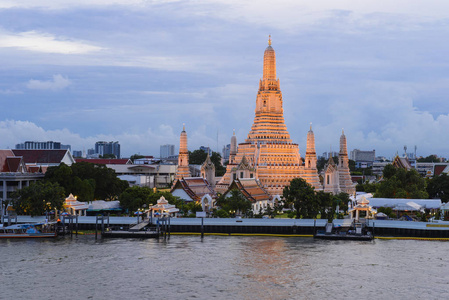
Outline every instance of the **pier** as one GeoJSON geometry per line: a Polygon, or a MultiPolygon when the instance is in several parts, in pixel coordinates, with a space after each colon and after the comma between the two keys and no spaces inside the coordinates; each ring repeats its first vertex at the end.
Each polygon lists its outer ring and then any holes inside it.
{"type": "MultiPolygon", "coordinates": [[[[255,219],[211,218],[204,218],[203,229],[205,235],[214,233],[227,235],[238,234],[266,234],[300,236],[313,236],[315,230],[324,230],[328,220],[317,219],[315,225],[315,220],[311,219],[255,219]]],[[[374,232],[375,237],[409,237],[432,238],[449,238],[449,222],[440,221],[439,223],[387,220],[367,220],[366,225],[370,230],[374,232]]],[[[170,233],[202,233],[202,222],[201,218],[170,218],[170,233]]],[[[131,227],[135,226],[136,217],[109,217],[109,225],[128,231],[131,227]]],[[[96,225],[96,217],[84,216],[79,216],[78,223],[79,230],[94,230],[96,225]]],[[[45,216],[40,217],[18,216],[18,223],[24,223],[41,222],[45,220],[45,216]]],[[[337,219],[332,222],[336,225],[343,225],[346,219],[337,219]]]]}

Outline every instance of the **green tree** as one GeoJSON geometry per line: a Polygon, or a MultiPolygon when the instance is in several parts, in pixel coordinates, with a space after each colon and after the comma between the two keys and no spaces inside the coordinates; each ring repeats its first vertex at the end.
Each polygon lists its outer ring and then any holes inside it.
{"type": "Polygon", "coordinates": [[[207,157],[207,153],[204,151],[200,149],[198,149],[191,152],[189,150],[189,163],[191,164],[195,164],[199,165],[203,164],[207,157]]]}
{"type": "Polygon", "coordinates": [[[430,155],[424,158],[420,157],[422,158],[417,159],[418,162],[440,162],[440,160],[437,155],[430,155]]]}
{"type": "Polygon", "coordinates": [[[445,203],[449,201],[449,177],[446,173],[442,173],[442,174],[433,178],[428,181],[427,187],[427,191],[429,195],[430,198],[437,198],[441,199],[441,201],[445,203]]]}
{"type": "MultiPolygon", "coordinates": [[[[192,164],[202,165],[205,161],[207,157],[207,152],[204,151],[200,149],[198,149],[191,152],[189,150],[189,163],[192,164]]],[[[221,164],[221,157],[220,153],[214,152],[213,151],[210,157],[210,158],[215,167],[215,171],[217,176],[222,176],[226,172],[226,168],[221,164]]]]}
{"type": "Polygon", "coordinates": [[[294,178],[290,183],[290,185],[285,187],[283,191],[283,197],[288,205],[293,205],[296,212],[296,218],[314,218],[317,216],[319,209],[319,205],[317,197],[314,188],[303,179],[301,178],[294,178]]]}
{"type": "Polygon", "coordinates": [[[101,155],[98,157],[105,159],[115,159],[117,158],[116,155],[112,154],[103,154],[105,155],[101,155]]]}
{"type": "Polygon", "coordinates": [[[391,164],[387,164],[384,168],[383,171],[383,175],[384,179],[389,179],[395,175],[397,170],[398,169],[391,164]]]}
{"type": "Polygon", "coordinates": [[[331,193],[327,193],[323,191],[317,191],[316,196],[317,200],[321,219],[327,219],[332,222],[334,216],[335,208],[335,204],[334,197],[331,193]]]}
{"type": "Polygon", "coordinates": [[[229,212],[233,218],[237,214],[241,214],[246,215],[251,208],[251,203],[239,190],[235,189],[230,191],[230,195],[226,198],[224,194],[218,198],[216,202],[216,205],[229,212]]]}
{"type": "Polygon", "coordinates": [[[14,208],[18,214],[27,214],[34,216],[43,215],[46,211],[55,210],[62,210],[65,196],[63,188],[58,183],[54,183],[47,181],[38,181],[17,191],[12,196],[12,203],[14,208]]]}
{"type": "Polygon", "coordinates": [[[80,201],[89,201],[96,199],[112,200],[116,198],[129,186],[128,182],[120,180],[113,169],[108,168],[104,165],[85,162],[80,162],[71,165],[70,167],[64,164],[63,163],[56,167],[49,167],[45,175],[45,180],[57,183],[64,188],[65,194],[72,193],[78,196],[80,201]],[[92,189],[94,190],[92,198],[92,189]]]}
{"type": "Polygon", "coordinates": [[[429,196],[426,190],[426,182],[424,178],[420,176],[418,172],[414,169],[408,170],[408,171],[402,168],[397,169],[391,165],[387,165],[384,169],[383,175],[385,179],[378,184],[374,197],[381,198],[402,198],[425,199],[429,197],[429,196]]]}
{"type": "Polygon", "coordinates": [[[339,206],[339,210],[343,210],[346,214],[348,210],[348,204],[350,200],[350,198],[349,194],[343,192],[334,196],[335,207],[339,206]]]}
{"type": "Polygon", "coordinates": [[[149,187],[144,187],[134,186],[128,188],[121,193],[119,197],[120,204],[121,208],[127,210],[128,212],[132,212],[136,211],[144,205],[148,206],[156,203],[152,201],[151,202],[150,197],[153,193],[149,187]]]}

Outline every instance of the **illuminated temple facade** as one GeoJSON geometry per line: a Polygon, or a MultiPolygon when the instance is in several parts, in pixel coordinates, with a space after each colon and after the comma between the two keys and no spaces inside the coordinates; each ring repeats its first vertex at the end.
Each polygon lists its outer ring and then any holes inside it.
{"type": "Polygon", "coordinates": [[[307,148],[304,166],[300,156],[298,144],[292,142],[284,121],[282,93],[279,80],[276,76],[276,61],[275,52],[271,45],[271,37],[264,53],[263,72],[263,77],[260,81],[257,97],[254,122],[245,142],[237,145],[235,133],[231,140],[230,158],[226,173],[216,187],[217,192],[224,192],[233,180],[240,178],[257,178],[265,189],[272,195],[281,195],[285,186],[289,185],[291,180],[298,177],[303,178],[317,190],[322,189],[317,172],[316,165],[315,140],[311,126],[307,138],[307,148]]]}
{"type": "MultiPolygon", "coordinates": [[[[254,122],[246,139],[243,143],[237,144],[235,131],[231,139],[229,161],[225,174],[215,186],[215,191],[224,194],[235,180],[246,179],[254,179],[258,181],[258,185],[268,192],[271,196],[282,195],[284,187],[289,185],[291,180],[299,177],[304,179],[317,190],[322,190],[333,193],[345,192],[352,195],[355,191],[350,175],[346,143],[346,137],[342,134],[340,142],[339,162],[338,166],[331,161],[327,164],[324,179],[324,189],[321,183],[317,169],[317,159],[315,147],[315,138],[311,123],[307,136],[306,150],[304,159],[301,158],[298,144],[294,143],[291,139],[284,120],[283,102],[279,79],[276,76],[276,61],[275,52],[271,45],[271,37],[264,53],[263,70],[263,76],[260,81],[257,95],[254,122]]],[[[177,181],[190,176],[187,146],[187,135],[184,127],[180,139],[180,148],[178,164],[177,181]]],[[[209,157],[202,167],[201,175],[213,189],[215,182],[215,177],[211,175],[213,171],[209,157]]]]}

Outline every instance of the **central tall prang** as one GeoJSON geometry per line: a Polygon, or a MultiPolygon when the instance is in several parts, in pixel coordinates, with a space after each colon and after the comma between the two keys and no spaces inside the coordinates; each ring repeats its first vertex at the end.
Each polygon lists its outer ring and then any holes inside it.
{"type": "MultiPolygon", "coordinates": [[[[317,189],[321,189],[316,169],[316,157],[312,160],[314,165],[309,164],[309,168],[303,166],[299,151],[298,144],[292,143],[283,117],[283,103],[279,80],[276,76],[276,59],[275,52],[271,45],[271,36],[268,41],[268,46],[264,52],[263,77],[260,81],[257,97],[254,122],[245,142],[239,144],[237,149],[231,145],[231,153],[226,173],[217,186],[217,191],[225,190],[234,179],[247,177],[259,179],[264,188],[272,195],[281,195],[284,187],[294,178],[301,177],[305,179],[317,189]]],[[[315,144],[307,146],[313,148],[314,155],[315,144]]]]}
{"type": "Polygon", "coordinates": [[[246,142],[266,142],[270,141],[279,142],[291,142],[290,137],[285,124],[283,114],[282,95],[280,88],[279,80],[276,76],[276,58],[274,49],[271,46],[271,38],[269,38],[269,44],[264,53],[263,76],[259,84],[259,90],[257,96],[254,122],[251,130],[248,135],[246,142]]]}

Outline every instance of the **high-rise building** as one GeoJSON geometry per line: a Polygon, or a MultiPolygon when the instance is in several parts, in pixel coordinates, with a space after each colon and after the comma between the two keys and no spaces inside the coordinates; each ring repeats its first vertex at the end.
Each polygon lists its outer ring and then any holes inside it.
{"type": "Polygon", "coordinates": [[[223,161],[228,161],[229,159],[230,152],[231,146],[232,145],[228,144],[224,146],[222,151],[222,155],[223,161]]]}
{"type": "Polygon", "coordinates": [[[78,158],[82,157],[83,153],[83,151],[79,150],[75,150],[72,152],[72,156],[78,158]]]}
{"type": "Polygon", "coordinates": [[[120,158],[120,145],[118,141],[114,142],[112,141],[110,142],[100,141],[95,143],[95,153],[100,154],[98,155],[112,154],[116,156],[116,158],[120,158]]]}
{"type": "Polygon", "coordinates": [[[175,145],[169,144],[165,144],[167,145],[161,145],[160,148],[160,158],[167,158],[175,155],[175,145]]]}
{"type": "Polygon", "coordinates": [[[58,142],[49,141],[43,142],[30,141],[26,141],[26,142],[18,144],[16,144],[15,149],[20,150],[71,150],[71,145],[65,145],[58,142]]]}

